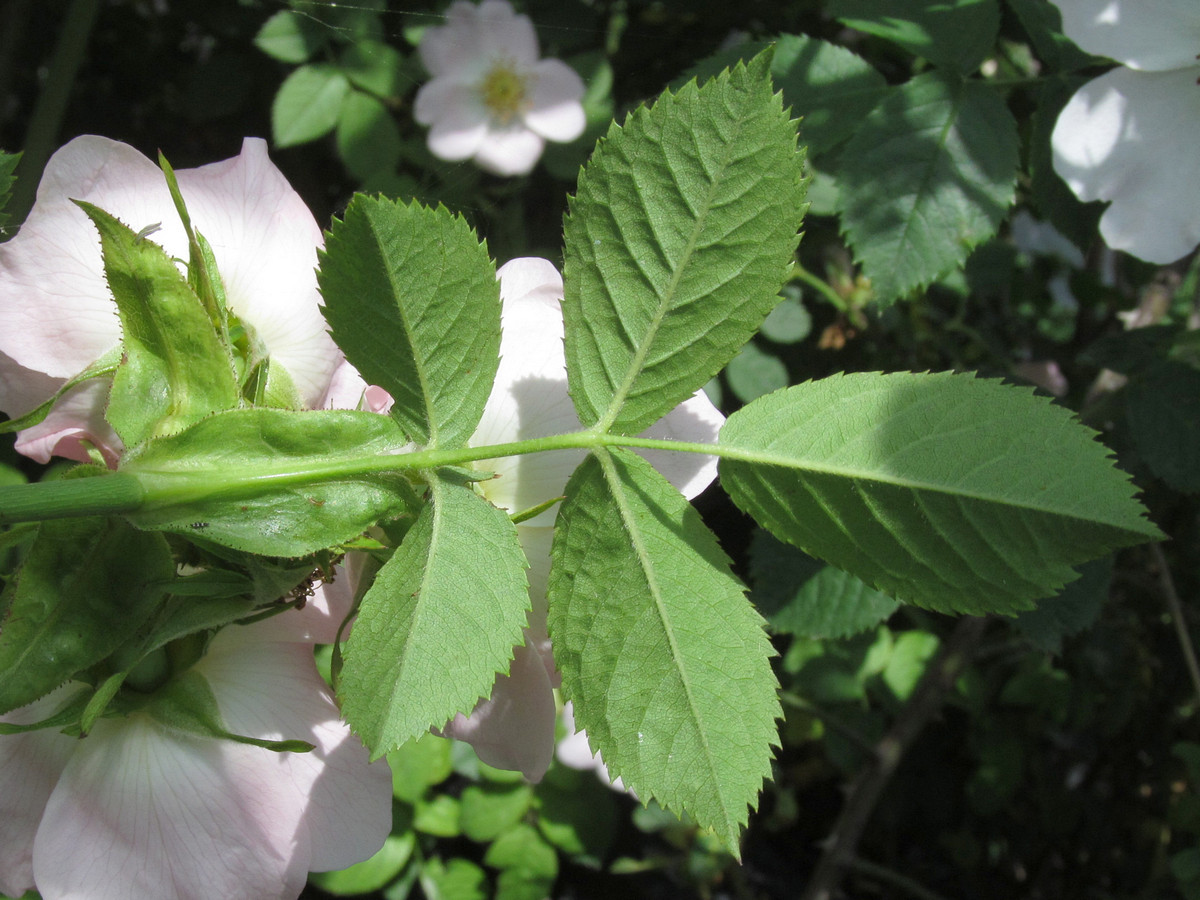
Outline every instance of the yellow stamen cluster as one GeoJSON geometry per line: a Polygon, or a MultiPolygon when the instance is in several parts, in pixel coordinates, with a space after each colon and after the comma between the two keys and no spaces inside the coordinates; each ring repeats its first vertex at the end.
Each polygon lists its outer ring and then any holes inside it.
{"type": "Polygon", "coordinates": [[[492,66],[483,79],[480,86],[484,103],[491,115],[498,121],[505,124],[513,120],[527,106],[527,78],[515,70],[511,63],[502,59],[492,66]]]}

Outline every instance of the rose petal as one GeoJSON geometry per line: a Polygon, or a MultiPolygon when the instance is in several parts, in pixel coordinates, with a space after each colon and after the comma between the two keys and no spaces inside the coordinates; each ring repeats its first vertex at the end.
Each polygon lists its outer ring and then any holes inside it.
{"type": "MultiPolygon", "coordinates": [[[[35,886],[32,860],[35,837],[47,802],[78,741],[53,729],[0,736],[0,892],[11,897],[20,897],[35,886]]],[[[63,686],[34,703],[0,716],[0,721],[15,724],[32,724],[53,715],[79,687],[63,686]]]]}
{"type": "Polygon", "coordinates": [[[254,329],[275,363],[284,366],[307,406],[318,406],[341,356],[329,335],[319,304],[320,298],[316,281],[317,249],[322,243],[322,234],[307,206],[269,159],[265,140],[247,138],[238,157],[176,174],[195,227],[212,245],[231,309],[254,329]]]}
{"type": "Polygon", "coordinates": [[[540,61],[534,68],[534,79],[530,107],[523,115],[524,122],[532,130],[545,139],[558,142],[572,141],[581,135],[586,125],[586,118],[580,101],[585,91],[585,84],[574,69],[556,58],[540,61]]]}
{"type": "Polygon", "coordinates": [[[1200,240],[1200,204],[1195,185],[1200,184],[1200,157],[1190,149],[1200,145],[1200,89],[1196,85],[1200,66],[1172,72],[1138,72],[1119,68],[1084,85],[1071,99],[1058,118],[1052,137],[1054,168],[1081,200],[1112,200],[1101,221],[1101,233],[1109,245],[1155,263],[1170,263],[1192,250],[1200,240]]]}
{"type": "MultiPolygon", "coordinates": [[[[581,427],[567,391],[561,310],[562,280],[555,266],[543,259],[525,258],[510,261],[499,269],[502,303],[501,361],[493,389],[471,443],[480,446],[577,431],[581,427]]],[[[497,478],[481,484],[481,489],[491,502],[515,514],[562,493],[568,478],[585,456],[583,450],[549,452],[480,462],[478,467],[496,472],[497,478]]],[[[551,509],[530,520],[531,525],[551,525],[556,511],[551,509]]]]}
{"type": "MultiPolygon", "coordinates": [[[[83,462],[92,462],[83,442],[90,444],[100,451],[109,467],[115,467],[124,448],[123,443],[104,418],[112,382],[110,378],[87,380],[73,388],[60,398],[42,422],[18,432],[15,450],[43,464],[50,462],[51,455],[83,462]]],[[[53,395],[56,388],[45,394],[44,399],[53,395]]]]}
{"type": "Polygon", "coordinates": [[[480,168],[497,175],[508,177],[526,174],[531,171],[543,152],[544,140],[539,135],[521,128],[514,127],[501,130],[489,130],[481,144],[474,154],[473,159],[480,168]]]}
{"type": "Polygon", "coordinates": [[[160,169],[130,146],[92,135],[74,139],[51,156],[39,186],[37,201],[16,237],[0,245],[0,349],[22,366],[58,378],[72,377],[119,343],[121,331],[118,316],[103,274],[99,236],[86,214],[71,201],[75,199],[91,202],[137,230],[161,222],[161,229],[152,237],[172,255],[186,257],[186,241],[160,169]]]}
{"type": "Polygon", "coordinates": [[[553,759],[556,712],[552,686],[539,651],[528,646],[517,647],[509,676],[498,676],[489,699],[481,701],[469,716],[458,715],[442,730],[444,735],[470,743],[482,761],[494,767],[521,771],[530,782],[539,782],[553,759]]]}
{"type": "Polygon", "coordinates": [[[1089,53],[1114,59],[1134,69],[1147,70],[1166,70],[1195,65],[1197,50],[1200,46],[1200,6],[1193,0],[1053,0],[1062,13],[1064,34],[1089,53]]]}
{"type": "Polygon", "coordinates": [[[86,897],[90,900],[127,900],[132,897],[249,900],[296,898],[306,879],[309,839],[305,821],[305,801],[282,780],[270,776],[275,754],[260,748],[172,733],[142,714],[119,720],[102,719],[87,739],[79,742],[50,798],[34,844],[33,865],[38,888],[46,897],[86,897]]]}
{"type": "Polygon", "coordinates": [[[537,61],[539,54],[538,40],[532,22],[527,16],[516,14],[508,0],[485,0],[477,8],[475,26],[480,37],[479,43],[484,53],[493,59],[502,57],[521,67],[531,66],[537,61]]]}
{"type": "Polygon", "coordinates": [[[426,140],[431,153],[443,160],[458,161],[470,158],[477,151],[487,136],[487,115],[481,100],[473,88],[451,83],[434,81],[423,86],[418,93],[417,104],[432,127],[426,140]]]}
{"type": "Polygon", "coordinates": [[[328,689],[316,671],[310,647],[299,643],[260,642],[250,653],[237,641],[225,642],[221,633],[196,668],[210,684],[226,725],[233,733],[271,740],[303,739],[317,746],[311,753],[276,753],[260,750],[261,777],[273,778],[294,793],[303,810],[304,823],[311,837],[311,854],[303,863],[310,870],[342,868],[372,856],[382,845],[391,825],[390,773],[385,762],[369,764],[367,750],[342,722],[328,689]]]}

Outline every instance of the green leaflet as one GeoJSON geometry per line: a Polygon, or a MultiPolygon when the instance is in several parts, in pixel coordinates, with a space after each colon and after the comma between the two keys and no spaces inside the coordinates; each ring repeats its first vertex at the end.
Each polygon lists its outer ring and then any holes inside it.
{"type": "Polygon", "coordinates": [[[831,377],[766,395],[729,417],[718,443],[736,456],[721,459],[721,482],[737,504],[780,538],[851,573],[900,600],[947,612],[1013,614],[1054,593],[1075,576],[1071,567],[1108,551],[1158,537],[1159,531],[1143,517],[1127,476],[1113,468],[1107,451],[1070,413],[1025,389],[959,374],[866,373],[831,377]]]}
{"type": "Polygon", "coordinates": [[[817,638],[843,638],[872,628],[890,617],[899,605],[895,599],[877,591],[849,573],[816,560],[794,547],[780,542],[760,528],[754,534],[750,549],[750,580],[752,587],[751,599],[775,631],[817,638]]]}
{"type": "Polygon", "coordinates": [[[415,442],[448,448],[466,443],[479,421],[497,370],[500,336],[500,300],[494,265],[465,220],[444,210],[357,195],[326,237],[319,279],[332,336],[367,382],[384,388],[396,401],[391,413],[415,442]]]}
{"type": "Polygon", "coordinates": [[[11,154],[0,151],[0,239],[3,239],[3,228],[7,223],[9,216],[4,211],[10,198],[13,185],[16,179],[13,173],[21,157],[21,153],[11,154]]]}
{"type": "Polygon", "coordinates": [[[85,518],[44,522],[23,564],[0,597],[0,714],[25,705],[53,690],[83,669],[103,659],[140,628],[154,610],[174,572],[174,564],[164,536],[137,531],[117,519],[85,518]]]}
{"type": "Polygon", "coordinates": [[[566,696],[574,702],[577,726],[587,730],[593,748],[600,751],[611,773],[644,798],[650,796],[677,812],[685,810],[701,825],[712,828],[736,855],[739,833],[770,769],[771,745],[776,742],[775,720],[780,714],[769,658],[773,652],[759,616],[747,602],[723,552],[694,509],[647,461],[627,450],[611,450],[589,457],[572,476],[556,523],[549,588],[549,626],[566,696]]]}
{"type": "Polygon", "coordinates": [[[974,71],[994,49],[1000,23],[1000,9],[997,0],[950,0],[899,4],[891,0],[831,0],[829,12],[845,24],[893,42],[934,63],[953,68],[964,74],[974,71]]]}
{"type": "Polygon", "coordinates": [[[392,558],[382,567],[364,598],[346,652],[339,687],[344,713],[353,730],[363,738],[375,758],[471,709],[481,697],[488,696],[497,673],[508,671],[515,645],[520,644],[530,602],[525,572],[526,560],[509,517],[468,488],[436,478],[431,483],[432,497],[392,558]]]}
{"type": "Polygon", "coordinates": [[[272,106],[272,130],[275,146],[282,148],[304,143],[321,137],[333,130],[338,120],[342,106],[350,90],[350,82],[339,68],[327,63],[301,65],[285,79],[274,99],[272,106]]]}
{"type": "Polygon", "coordinates": [[[238,409],[216,414],[177,435],[153,441],[125,453],[120,470],[138,477],[146,500],[128,518],[140,528],[174,531],[260,555],[298,557],[351,539],[380,520],[406,513],[417,503],[411,486],[401,474],[350,474],[314,481],[314,472],[336,470],[342,459],[360,460],[366,454],[395,454],[405,446],[404,436],[387,416],[347,410],[292,411],[272,409],[238,409]]]}
{"type": "Polygon", "coordinates": [[[81,201],[76,201],[100,231],[105,273],[121,319],[123,358],[115,373],[106,417],[128,447],[149,438],[177,432],[213,412],[234,407],[240,401],[228,348],[222,343],[204,307],[162,247],[136,233],[103,210],[81,201]]]}
{"type": "Polygon", "coordinates": [[[795,128],[769,84],[769,52],[698,88],[692,83],[631,114],[623,126],[613,125],[584,169],[565,224],[565,348],[571,394],[583,424],[631,435],[643,430],[706,383],[752,335],[776,302],[798,241],[796,233],[804,211],[803,154],[796,149],[795,128]]]}
{"type": "Polygon", "coordinates": [[[837,181],[842,189],[838,200],[844,232],[881,302],[889,302],[929,283],[963,262],[971,248],[993,235],[1014,200],[1019,146],[1016,124],[998,92],[983,84],[936,71],[918,76],[894,91],[870,114],[842,150],[837,181]]]}

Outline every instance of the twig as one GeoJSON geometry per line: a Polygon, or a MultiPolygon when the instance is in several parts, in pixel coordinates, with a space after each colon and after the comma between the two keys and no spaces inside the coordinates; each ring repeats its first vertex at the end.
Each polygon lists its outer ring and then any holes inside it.
{"type": "Polygon", "coordinates": [[[1148,545],[1158,567],[1160,583],[1192,683],[1198,704],[1200,701],[1200,664],[1198,664],[1195,649],[1188,630],[1181,601],[1170,573],[1170,569],[1160,543],[1156,542],[1148,545]]]}
{"type": "Polygon", "coordinates": [[[821,859],[801,900],[830,900],[855,856],[858,843],[885,788],[907,749],[942,706],[955,681],[969,660],[986,627],[986,618],[962,617],[943,647],[927,669],[890,730],[875,746],[872,757],[860,771],[849,788],[845,805],[828,839],[821,859]]]}
{"type": "Polygon", "coordinates": [[[868,861],[859,857],[854,857],[847,862],[847,868],[875,878],[892,886],[899,888],[918,900],[946,900],[946,898],[924,887],[912,879],[886,867],[868,861]]]}

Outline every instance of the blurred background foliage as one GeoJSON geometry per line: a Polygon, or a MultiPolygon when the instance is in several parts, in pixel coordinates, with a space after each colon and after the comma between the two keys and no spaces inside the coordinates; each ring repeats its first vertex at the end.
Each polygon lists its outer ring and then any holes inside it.
{"type": "MultiPolygon", "coordinates": [[[[740,867],[707,834],[557,762],[540,785],[480,764],[468,747],[430,736],[393,753],[395,828],[380,855],[345,872],[314,875],[305,897],[544,898],[1123,898],[1200,897],[1200,677],[1190,645],[1197,626],[1200,393],[1196,331],[1200,277],[1194,257],[1160,268],[1105,249],[1095,231],[1100,207],[1078,203],[1049,167],[1049,134],[1058,111],[1077,86],[1105,68],[1057,34],[1057,11],[1045,0],[740,0],[526,0],[515,5],[535,22],[545,55],[562,57],[587,80],[588,132],[576,143],[551,146],[531,176],[506,180],[432,157],[412,116],[413,93],[426,76],[414,49],[424,28],[439,23],[446,4],[371,0],[9,0],[0,10],[0,148],[26,151],[9,211],[13,227],[29,208],[41,163],[73,135],[101,133],[187,168],[236,155],[244,135],[269,137],[273,159],[325,224],[358,189],[446,205],[467,215],[499,262],[524,254],[560,259],[562,217],[580,165],[611,121],[670,86],[707,75],[777,39],[774,73],[809,145],[811,205],[794,275],[760,334],[708,388],[727,413],[769,390],[840,371],[973,370],[1049,392],[1103,435],[1170,541],[1093,563],[1061,596],[1014,620],[953,619],[904,606],[769,539],[719,495],[698,501],[771,625],[786,713],[774,773],[746,834],[740,867]],[[961,147],[921,143],[937,116],[952,116],[961,147]],[[897,248],[895,225],[931,215],[941,225],[897,248]],[[924,175],[947,188],[936,198],[919,194],[924,175]]],[[[40,477],[4,443],[0,479],[40,477]]]]}

